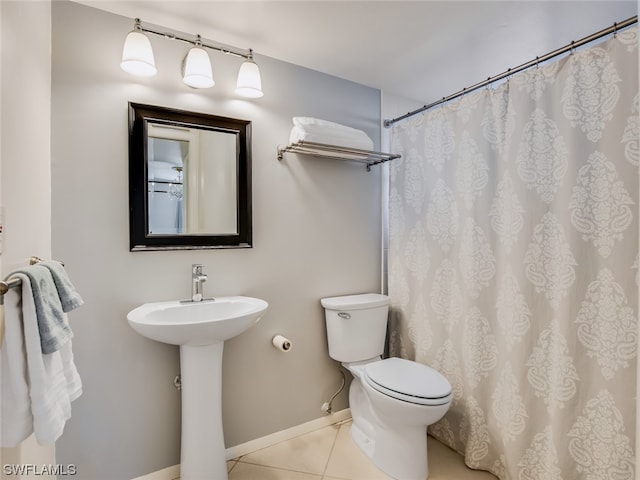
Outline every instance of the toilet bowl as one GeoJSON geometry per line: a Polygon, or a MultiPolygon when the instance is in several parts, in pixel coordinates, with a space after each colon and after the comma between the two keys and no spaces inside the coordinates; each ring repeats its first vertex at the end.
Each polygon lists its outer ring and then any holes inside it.
{"type": "Polygon", "coordinates": [[[400,358],[381,358],[384,342],[388,309],[388,297],[376,294],[365,294],[321,299],[326,315],[330,356],[340,362],[353,376],[349,393],[349,401],[352,418],[351,436],[355,442],[380,470],[397,480],[425,480],[428,476],[427,438],[426,432],[427,426],[440,420],[450,407],[452,396],[451,384],[440,373],[423,364],[400,358]]]}

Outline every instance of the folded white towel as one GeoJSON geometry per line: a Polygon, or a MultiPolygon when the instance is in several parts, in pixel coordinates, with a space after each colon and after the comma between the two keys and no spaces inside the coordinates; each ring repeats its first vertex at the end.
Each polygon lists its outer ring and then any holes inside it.
{"type": "Polygon", "coordinates": [[[373,141],[368,137],[364,138],[358,137],[343,136],[330,133],[310,131],[306,131],[298,126],[294,126],[291,131],[289,141],[291,143],[295,143],[302,141],[312,142],[338,146],[342,147],[362,149],[365,150],[373,150],[373,141]]]}
{"type": "Polygon", "coordinates": [[[15,274],[22,282],[22,288],[11,288],[5,295],[5,336],[0,357],[0,373],[2,377],[2,400],[1,405],[2,447],[14,447],[22,441],[33,431],[40,444],[53,444],[62,433],[66,422],[71,416],[71,402],[82,394],[82,384],[73,360],[71,340],[67,342],[56,352],[49,354],[42,353],[32,288],[29,279],[25,274],[15,274]]]}
{"type": "Polygon", "coordinates": [[[299,126],[310,131],[319,130],[330,132],[341,133],[345,135],[354,135],[358,136],[366,133],[361,130],[357,129],[341,124],[325,120],[312,117],[305,117],[297,116],[292,119],[294,126],[299,126]]]}
{"type": "Polygon", "coordinates": [[[290,143],[295,143],[299,141],[307,141],[332,145],[369,150],[373,150],[373,141],[364,131],[356,129],[336,123],[310,117],[293,117],[293,126],[290,136],[290,143]]]}

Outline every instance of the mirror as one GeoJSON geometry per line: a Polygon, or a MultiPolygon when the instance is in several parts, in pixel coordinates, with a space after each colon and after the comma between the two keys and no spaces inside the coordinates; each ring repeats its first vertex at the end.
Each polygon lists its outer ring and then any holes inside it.
{"type": "Polygon", "coordinates": [[[130,231],[130,251],[173,249],[231,248],[251,248],[251,122],[243,120],[140,104],[129,103],[130,231]]]}

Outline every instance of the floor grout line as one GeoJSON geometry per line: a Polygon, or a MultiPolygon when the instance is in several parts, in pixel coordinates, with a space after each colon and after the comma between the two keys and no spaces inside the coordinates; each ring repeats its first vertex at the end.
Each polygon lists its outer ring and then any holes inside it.
{"type": "Polygon", "coordinates": [[[328,466],[331,460],[335,446],[337,442],[339,432],[342,427],[341,423],[327,427],[330,428],[334,428],[336,425],[334,439],[330,450],[329,455],[325,464],[322,475],[323,479],[326,475],[326,472],[328,468],[328,466]]]}
{"type": "MultiPolygon", "coordinates": [[[[342,428],[342,423],[335,424],[337,427],[335,432],[335,436],[333,438],[333,442],[331,445],[331,450],[329,450],[329,456],[327,457],[327,461],[324,465],[324,469],[322,472],[322,477],[324,478],[327,474],[327,468],[329,468],[329,462],[331,462],[331,457],[336,446],[336,442],[338,441],[338,433],[340,433],[340,429],[342,428]]],[[[333,428],[334,426],[335,425],[331,425],[328,427],[333,428]]]]}
{"type": "Polygon", "coordinates": [[[235,467],[239,461],[238,459],[233,459],[235,460],[230,460],[230,462],[234,462],[233,463],[229,469],[228,468],[228,473],[230,473],[235,467]]]}

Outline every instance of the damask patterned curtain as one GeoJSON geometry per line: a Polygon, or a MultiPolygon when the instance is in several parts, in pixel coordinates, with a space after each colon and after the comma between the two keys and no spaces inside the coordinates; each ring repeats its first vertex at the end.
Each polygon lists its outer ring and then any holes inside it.
{"type": "Polygon", "coordinates": [[[602,43],[514,76],[499,86],[469,94],[458,100],[392,126],[391,149],[403,156],[390,165],[389,292],[392,302],[391,353],[424,363],[443,373],[452,385],[454,398],[449,412],[429,433],[464,455],[469,467],[488,470],[503,480],[633,480],[634,474],[638,280],[639,118],[637,28],[631,28],[602,43]]]}

